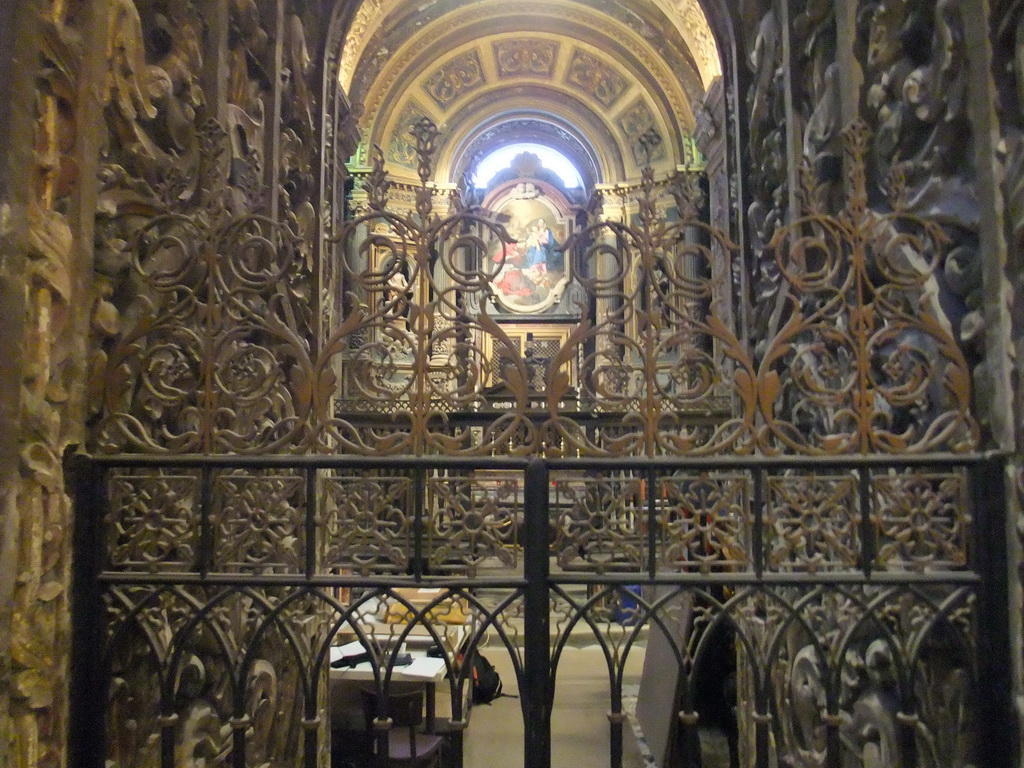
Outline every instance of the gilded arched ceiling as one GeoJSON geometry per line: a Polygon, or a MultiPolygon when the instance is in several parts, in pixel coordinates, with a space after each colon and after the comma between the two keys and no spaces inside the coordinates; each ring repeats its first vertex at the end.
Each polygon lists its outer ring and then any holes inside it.
{"type": "Polygon", "coordinates": [[[626,4],[612,0],[529,0],[513,3],[502,0],[443,0],[425,3],[403,0],[367,0],[356,13],[342,52],[340,78],[351,102],[361,107],[362,150],[373,144],[381,145],[392,174],[413,179],[416,169],[407,127],[420,117],[429,117],[441,130],[443,139],[438,155],[436,179],[455,181],[474,157],[517,136],[539,138],[574,158],[587,180],[610,182],[634,179],[648,161],[658,170],[670,170],[686,160],[687,140],[693,126],[693,104],[700,102],[707,84],[721,71],[716,48],[697,0],[657,0],[626,4]]]}

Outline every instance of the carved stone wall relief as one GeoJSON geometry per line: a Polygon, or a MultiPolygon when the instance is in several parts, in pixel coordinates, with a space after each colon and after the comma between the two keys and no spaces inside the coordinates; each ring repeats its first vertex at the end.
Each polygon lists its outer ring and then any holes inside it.
{"type": "Polygon", "coordinates": [[[751,320],[752,340],[759,355],[763,350],[763,345],[778,326],[781,277],[775,261],[767,252],[767,244],[786,221],[789,191],[787,184],[786,90],[783,82],[784,60],[781,13],[777,2],[764,4],[755,31],[746,38],[744,54],[751,71],[751,83],[746,94],[744,112],[748,119],[750,176],[749,185],[751,199],[746,218],[753,261],[750,266],[753,313],[751,320]]]}
{"type": "MultiPolygon", "coordinates": [[[[1006,247],[1005,275],[1014,293],[1010,306],[1012,321],[1012,343],[1016,356],[1013,375],[1014,400],[1013,431],[1018,449],[1024,442],[1024,318],[1024,5],[1018,0],[1002,0],[991,4],[990,30],[993,52],[992,73],[995,87],[997,114],[999,122],[1001,155],[998,159],[1003,165],[1001,188],[1004,210],[1004,235],[1006,247]]],[[[1016,502],[1017,557],[1024,551],[1024,469],[1018,464],[1015,468],[1013,490],[1016,502]]],[[[1017,589],[1012,590],[1015,632],[1010,634],[1015,640],[1024,634],[1024,607],[1020,596],[1024,590],[1024,576],[1020,562],[1011,560],[1011,578],[1017,575],[1017,589]]],[[[1013,688],[1018,700],[1024,687],[1021,671],[1024,667],[1024,660],[1018,639],[1015,654],[1016,679],[1013,688]]]]}

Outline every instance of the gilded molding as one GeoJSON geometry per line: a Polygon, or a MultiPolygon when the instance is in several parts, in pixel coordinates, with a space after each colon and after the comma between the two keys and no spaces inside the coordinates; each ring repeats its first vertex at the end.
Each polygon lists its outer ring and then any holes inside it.
{"type": "MultiPolygon", "coordinates": [[[[380,124],[383,109],[388,101],[397,98],[394,92],[395,86],[417,59],[437,43],[441,35],[447,38],[456,36],[459,31],[492,18],[501,17],[502,9],[484,5],[469,9],[452,18],[445,17],[444,22],[430,25],[421,33],[389,58],[387,65],[376,78],[365,100],[365,109],[359,121],[360,128],[369,140],[379,140],[375,135],[385,127],[380,124]]],[[[689,130],[693,123],[693,114],[689,101],[701,98],[699,84],[688,83],[685,88],[672,84],[680,82],[678,76],[668,70],[664,62],[649,45],[619,23],[600,16],[591,11],[558,9],[557,19],[581,25],[620,44],[636,61],[640,67],[651,73],[664,91],[660,97],[665,100],[668,112],[673,115],[683,130],[689,130]]],[[[556,18],[556,10],[547,9],[552,18],[556,18]]]]}
{"type": "Polygon", "coordinates": [[[383,10],[385,6],[380,0],[364,0],[357,12],[347,35],[342,50],[339,71],[339,82],[347,94],[349,89],[358,59],[362,52],[362,46],[369,40],[371,33],[371,26],[375,27],[377,23],[385,17],[383,10]]]}
{"type": "Polygon", "coordinates": [[[704,86],[708,88],[713,80],[722,74],[721,60],[717,45],[699,0],[679,0],[673,7],[669,18],[673,17],[684,40],[688,44],[698,66],[704,86]]]}
{"type": "MultiPolygon", "coordinates": [[[[684,42],[688,45],[697,65],[703,86],[707,88],[714,79],[722,74],[719,50],[709,24],[698,0],[657,0],[657,4],[674,23],[684,42]]],[[[395,14],[402,4],[401,0],[389,3],[378,0],[364,0],[358,11],[344,42],[339,73],[339,80],[343,88],[348,92],[359,60],[365,52],[365,45],[389,14],[395,14]]]]}

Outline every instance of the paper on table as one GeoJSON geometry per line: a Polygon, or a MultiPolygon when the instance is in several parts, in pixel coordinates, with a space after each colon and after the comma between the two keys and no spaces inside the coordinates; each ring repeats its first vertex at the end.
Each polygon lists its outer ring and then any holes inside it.
{"type": "Polygon", "coordinates": [[[366,650],[365,646],[359,641],[355,641],[342,645],[331,648],[331,659],[335,660],[364,653],[366,650]]]}
{"type": "Polygon", "coordinates": [[[445,667],[445,663],[444,659],[424,656],[414,658],[411,664],[396,669],[396,672],[400,671],[403,677],[412,677],[428,679],[434,679],[441,671],[445,667]]]}
{"type": "MultiPolygon", "coordinates": [[[[392,674],[394,680],[411,680],[438,681],[443,677],[445,669],[445,663],[444,659],[425,656],[415,656],[410,664],[395,667],[392,674]]],[[[373,679],[373,665],[368,661],[364,661],[350,668],[334,669],[331,674],[356,675],[365,675],[361,679],[373,679]]],[[[354,654],[347,649],[352,645],[357,645],[359,649],[356,653],[362,653],[362,645],[350,643],[345,646],[336,647],[331,649],[331,660],[334,661],[354,654]]]]}

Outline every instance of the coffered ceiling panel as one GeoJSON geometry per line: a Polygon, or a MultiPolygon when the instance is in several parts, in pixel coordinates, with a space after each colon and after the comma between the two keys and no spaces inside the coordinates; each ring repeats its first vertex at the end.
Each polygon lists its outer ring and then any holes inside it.
{"type": "Polygon", "coordinates": [[[564,81],[569,87],[576,89],[600,103],[606,109],[611,109],[630,86],[629,80],[621,74],[615,65],[605,61],[600,57],[578,48],[574,48],[566,73],[564,81]]]}
{"type": "Polygon", "coordinates": [[[445,62],[421,82],[421,88],[441,110],[446,110],[458,98],[483,86],[486,81],[480,59],[479,52],[475,49],[470,49],[445,62]]]}
{"type": "Polygon", "coordinates": [[[492,47],[497,75],[503,80],[517,77],[540,77],[548,80],[552,77],[560,47],[560,41],[546,39],[515,37],[494,42],[492,47]]]}
{"type": "MultiPolygon", "coordinates": [[[[626,7],[622,4],[605,0],[592,0],[580,4],[605,13],[644,37],[658,36],[669,40],[673,31],[695,66],[704,89],[721,73],[720,57],[715,40],[699,0],[635,0],[626,7]]],[[[363,0],[355,14],[345,42],[340,69],[341,85],[351,93],[357,64],[382,55],[382,42],[391,32],[403,27],[419,27],[446,13],[463,13],[478,3],[461,0],[434,0],[425,4],[415,0],[363,0]]],[[[526,13],[525,3],[517,3],[515,10],[526,13]]]]}

